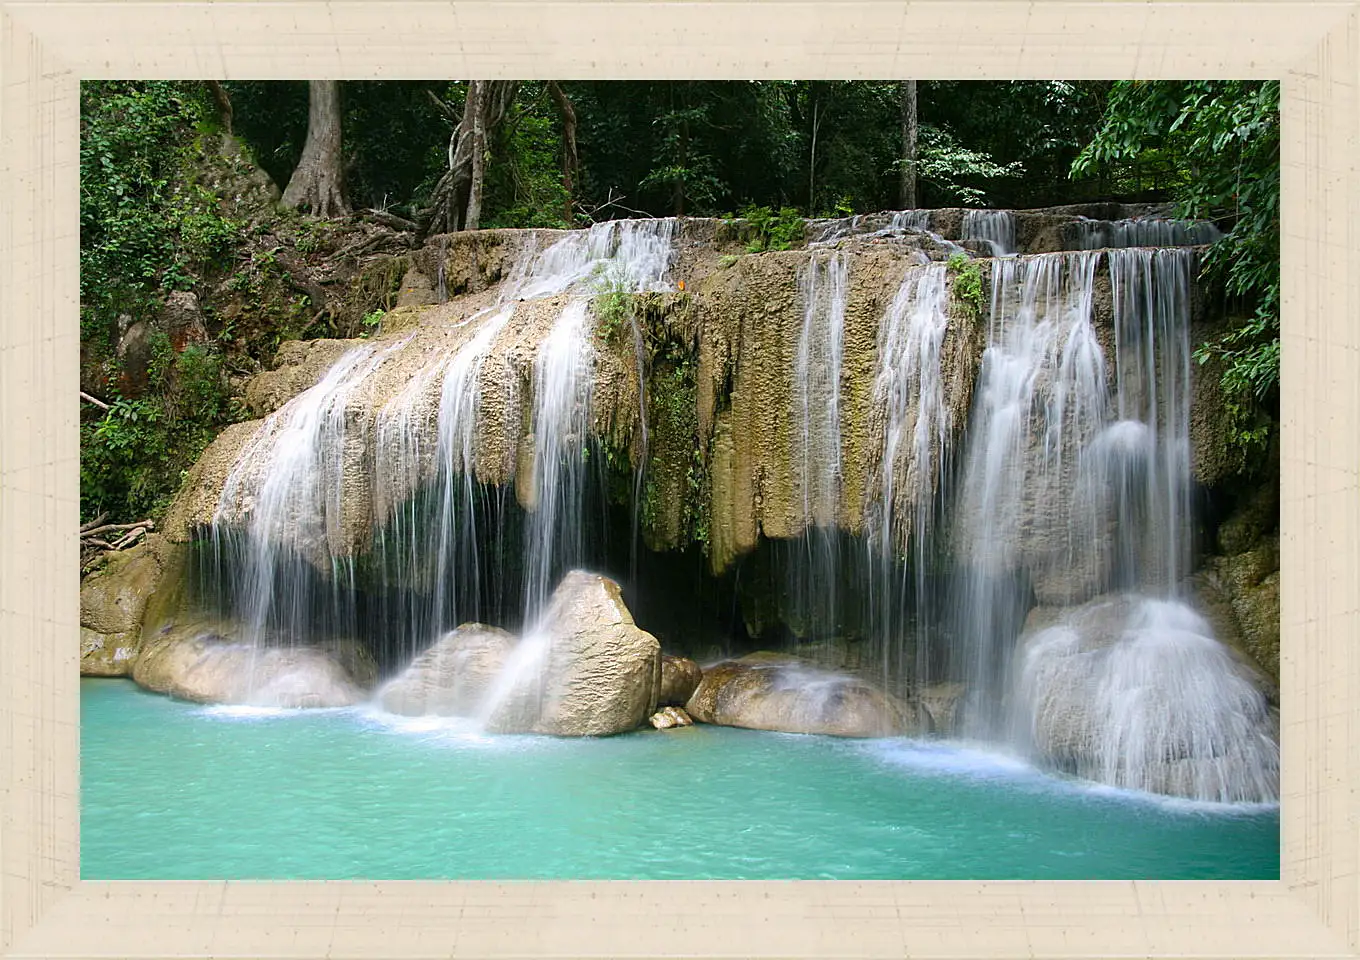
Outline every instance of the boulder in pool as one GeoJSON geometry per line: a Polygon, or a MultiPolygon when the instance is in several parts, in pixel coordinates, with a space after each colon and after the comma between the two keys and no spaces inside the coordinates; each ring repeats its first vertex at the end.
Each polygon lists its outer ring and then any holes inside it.
{"type": "Polygon", "coordinates": [[[616,582],[602,576],[574,569],[561,580],[536,628],[530,631],[508,657],[506,667],[487,711],[486,728],[492,732],[528,732],[559,736],[605,736],[637,729],[655,712],[661,685],[661,653],[657,639],[636,626],[616,582]]]}
{"type": "Polygon", "coordinates": [[[1114,786],[1214,802],[1273,802],[1279,795],[1278,718],[1266,700],[1269,681],[1244,658],[1217,641],[1207,621],[1188,606],[1175,601],[1134,596],[1105,596],[1074,608],[1031,617],[1019,648],[1016,700],[1036,757],[1065,772],[1114,786]]]}
{"type": "Polygon", "coordinates": [[[415,658],[398,676],[384,685],[378,695],[380,706],[389,712],[406,715],[479,716],[494,688],[515,643],[515,636],[502,629],[478,623],[467,623],[449,632],[415,658]]]}
{"type": "Polygon", "coordinates": [[[773,731],[851,737],[880,737],[907,734],[914,728],[903,708],[890,696],[864,680],[819,669],[805,661],[785,655],[762,652],[718,664],[705,670],[701,682],[684,709],[698,722],[773,731]]]}
{"type": "Polygon", "coordinates": [[[365,700],[376,677],[376,666],[369,652],[355,641],[341,640],[315,645],[259,645],[242,640],[238,625],[216,620],[183,621],[178,620],[145,637],[130,676],[144,688],[193,702],[287,708],[319,708],[348,706],[365,700]]]}

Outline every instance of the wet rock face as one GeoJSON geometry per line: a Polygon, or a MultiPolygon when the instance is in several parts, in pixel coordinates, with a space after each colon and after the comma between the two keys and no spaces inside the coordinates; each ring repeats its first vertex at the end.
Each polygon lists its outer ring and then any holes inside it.
{"type": "Polygon", "coordinates": [[[83,626],[80,631],[81,637],[81,676],[104,677],[123,677],[129,674],[140,646],[140,635],[135,632],[123,632],[107,634],[97,632],[83,626]]]}
{"type": "Polygon", "coordinates": [[[774,731],[852,737],[896,736],[910,732],[912,727],[902,707],[888,695],[863,680],[818,670],[803,660],[764,652],[717,664],[705,671],[701,682],[685,709],[698,722],[774,731]]]}
{"type": "Polygon", "coordinates": [[[1212,637],[1210,625],[1189,607],[1178,602],[1112,594],[1068,610],[1033,613],[1020,645],[1015,696],[1024,730],[1038,756],[1060,770],[1115,786],[1218,802],[1266,802],[1278,799],[1278,719],[1267,703],[1268,679],[1212,637]]]}
{"type": "Polygon", "coordinates": [[[173,549],[158,534],[151,534],[142,543],[112,555],[103,568],[87,577],[81,585],[81,674],[87,676],[127,676],[140,646],[141,633],[149,599],[158,588],[168,568],[174,565],[173,549]]]}
{"type": "Polygon", "coordinates": [[[265,646],[243,642],[238,625],[214,620],[179,620],[146,637],[131,673],[133,680],[148,689],[193,702],[285,708],[320,708],[349,706],[365,700],[376,677],[376,666],[369,652],[355,641],[336,641],[323,645],[295,646],[265,646]]]}
{"type": "Polygon", "coordinates": [[[502,629],[477,623],[462,625],[445,635],[414,659],[400,675],[387,683],[378,694],[379,704],[387,711],[404,715],[477,716],[484,706],[515,644],[515,637],[502,629]]]}
{"type": "Polygon", "coordinates": [[[917,699],[928,720],[931,733],[942,736],[950,736],[954,731],[958,707],[964,696],[965,688],[962,683],[947,682],[927,686],[918,693],[917,699]]]}

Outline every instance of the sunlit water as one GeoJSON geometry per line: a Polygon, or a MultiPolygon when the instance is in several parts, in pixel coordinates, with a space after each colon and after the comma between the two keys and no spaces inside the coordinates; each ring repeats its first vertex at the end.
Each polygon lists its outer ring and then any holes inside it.
{"type": "Polygon", "coordinates": [[[293,711],[201,707],[146,693],[126,681],[82,681],[81,858],[84,879],[780,879],[1099,879],[1154,878],[1275,879],[1279,876],[1279,808],[1192,804],[1058,780],[994,755],[906,740],[852,741],[701,726],[591,740],[475,736],[442,721],[395,718],[367,710],[293,711]]]}

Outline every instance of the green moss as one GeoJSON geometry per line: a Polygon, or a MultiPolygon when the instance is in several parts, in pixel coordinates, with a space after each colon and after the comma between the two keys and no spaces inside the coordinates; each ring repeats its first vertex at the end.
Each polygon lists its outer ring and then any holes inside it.
{"type": "Polygon", "coordinates": [[[697,403],[697,362],[691,350],[673,342],[662,344],[650,380],[650,441],[640,518],[645,541],[652,550],[679,549],[698,542],[707,551],[710,525],[710,481],[702,444],[699,437],[697,403]]]}
{"type": "Polygon", "coordinates": [[[975,320],[981,319],[985,311],[985,303],[981,273],[977,264],[964,254],[958,253],[952,255],[947,262],[947,269],[952,277],[951,290],[954,296],[969,308],[975,320]]]}
{"type": "Polygon", "coordinates": [[[636,298],[629,285],[620,277],[601,271],[596,273],[593,282],[595,293],[592,306],[596,321],[596,335],[602,342],[612,345],[618,343],[623,329],[635,320],[637,312],[636,298]]]}

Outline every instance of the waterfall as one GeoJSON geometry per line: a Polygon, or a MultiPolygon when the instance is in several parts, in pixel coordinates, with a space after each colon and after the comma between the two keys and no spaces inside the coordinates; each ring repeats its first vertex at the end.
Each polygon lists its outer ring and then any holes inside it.
{"type": "Polygon", "coordinates": [[[633,292],[667,290],[678,220],[609,221],[561,236],[544,249],[526,243],[491,304],[445,327],[453,347],[436,351],[430,361],[404,353],[414,335],[384,345],[363,343],[343,355],[316,384],[275,411],[237,457],[220,495],[212,529],[211,590],[249,642],[302,643],[328,636],[354,636],[364,616],[381,620],[383,634],[409,657],[449,627],[480,615],[479,590],[496,574],[480,551],[499,495],[476,479],[479,420],[483,399],[495,392],[515,393],[516,376],[485,377],[483,371],[500,335],[516,327],[517,304],[568,294],[569,299],[536,350],[532,366],[533,453],[526,541],[525,613],[540,608],[556,568],[579,559],[583,445],[588,431],[592,354],[588,296],[602,286],[633,292]],[[369,546],[347,541],[369,525],[354,515],[350,487],[357,479],[371,485],[373,543],[369,573],[382,578],[367,614],[358,611],[355,560],[369,546]],[[375,374],[394,358],[422,364],[370,420],[348,415],[375,374]]]}
{"type": "Polygon", "coordinates": [[[896,230],[907,230],[911,229],[924,231],[929,230],[931,222],[931,212],[927,210],[912,209],[893,212],[889,227],[896,230]]]}
{"type": "Polygon", "coordinates": [[[849,263],[848,254],[838,251],[827,257],[815,252],[801,271],[800,288],[803,316],[793,367],[794,464],[801,506],[801,519],[806,528],[803,561],[794,563],[790,588],[796,606],[802,611],[798,618],[806,630],[832,631],[839,623],[837,580],[840,559],[837,538],[842,472],[841,430],[842,360],[849,263]]]}
{"type": "Polygon", "coordinates": [[[1169,247],[1210,244],[1223,236],[1213,224],[1202,221],[1189,221],[1150,217],[1110,221],[1083,219],[1077,221],[1075,226],[1078,243],[1082,249],[1141,247],[1169,247]]]}
{"type": "Polygon", "coordinates": [[[842,357],[849,259],[842,252],[827,258],[812,257],[803,272],[800,284],[803,307],[803,317],[793,371],[795,410],[799,431],[797,458],[804,521],[820,527],[835,524],[841,472],[840,415],[842,357]]]}
{"type": "Polygon", "coordinates": [[[534,366],[532,512],[524,546],[527,568],[525,609],[527,622],[543,608],[560,564],[578,563],[583,552],[580,514],[584,474],[582,458],[589,417],[592,353],[587,320],[589,301],[576,297],[568,303],[537,352],[534,366]]]}
{"type": "Polygon", "coordinates": [[[1107,253],[1111,278],[1116,344],[1116,422],[1108,429],[1117,439],[1097,449],[1096,469],[1117,483],[1119,565],[1125,582],[1172,593],[1190,570],[1190,445],[1189,430],[1191,351],[1188,333],[1190,280],[1195,259],[1194,250],[1183,249],[1119,249],[1107,253]]]}
{"type": "MultiPolygon", "coordinates": [[[[779,621],[800,637],[861,641],[884,686],[926,710],[924,689],[963,686],[958,732],[1023,752],[1063,771],[1121,786],[1217,800],[1270,799],[1279,786],[1276,723],[1257,683],[1180,593],[1193,568],[1190,297],[1200,243],[1215,234],[1211,226],[1166,220],[1072,221],[1084,250],[1017,256],[1015,218],[1007,211],[966,211],[960,236],[989,246],[989,302],[973,324],[950,299],[951,272],[934,242],[882,244],[861,251],[874,268],[894,264],[876,326],[859,311],[876,296],[870,271],[856,275],[855,309],[848,316],[855,243],[771,256],[799,259],[796,341],[781,343],[777,410],[789,461],[751,483],[792,484],[762,502],[790,508],[793,534],[777,548],[779,621]],[[857,383],[851,374],[876,363],[872,383],[857,383]],[[863,538],[844,530],[863,507],[863,538]],[[866,455],[863,475],[845,451],[866,455]]],[[[525,629],[482,721],[529,691],[549,640],[538,621],[563,570],[597,558],[586,497],[595,403],[621,397],[617,369],[635,368],[640,396],[623,413],[639,420],[629,563],[637,565],[639,514],[648,450],[647,346],[637,321],[617,357],[599,344],[592,307],[600,294],[670,290],[678,220],[608,221],[580,231],[530,234],[497,290],[436,308],[409,337],[354,345],[313,385],[270,415],[238,456],[221,491],[210,542],[226,610],[256,646],[373,634],[407,660],[453,626],[476,619],[525,629]]],[[[931,233],[932,213],[915,209],[813,224],[808,231],[829,243],[846,236],[928,234],[950,251],[964,249],[931,233]]],[[[713,374],[744,391],[723,346],[713,374]]],[[[747,282],[744,269],[725,274],[727,284],[747,282]]]]}
{"type": "Polygon", "coordinates": [[[913,209],[892,212],[886,219],[884,214],[857,214],[848,217],[814,221],[808,223],[808,247],[828,246],[848,237],[858,236],[868,238],[899,235],[905,232],[923,232],[942,242],[942,238],[930,232],[931,211],[913,209]]]}
{"type": "MultiPolygon", "coordinates": [[[[941,367],[942,349],[948,326],[948,290],[944,263],[908,269],[880,324],[878,344],[879,364],[873,387],[874,409],[882,419],[883,437],[875,497],[865,512],[869,546],[877,561],[876,593],[872,599],[874,631],[882,647],[880,656],[885,684],[906,671],[908,627],[903,614],[911,608],[918,625],[930,619],[927,573],[935,528],[935,500],[952,423],[941,367]],[[895,571],[909,546],[914,590],[904,590],[895,571]]],[[[917,686],[931,682],[930,647],[918,626],[913,675],[917,686]]]]}
{"type": "Polygon", "coordinates": [[[1075,451],[1092,433],[1104,414],[1103,355],[1090,319],[1097,254],[1065,253],[994,261],[989,329],[975,396],[962,485],[955,518],[960,568],[952,606],[956,620],[951,657],[954,673],[967,682],[969,695],[962,721],[971,734],[989,739],[1001,734],[1001,699],[1010,669],[1008,646],[1019,633],[1027,596],[1026,567],[1034,559],[1063,574],[1091,566],[1090,544],[1071,539],[1071,511],[1064,495],[1076,471],[1075,451]]]}
{"type": "Polygon", "coordinates": [[[1008,211],[978,210],[967,210],[964,215],[962,226],[962,239],[982,241],[988,245],[994,257],[1006,256],[1014,253],[1016,248],[1014,216],[1008,211]]]}
{"type": "MultiPolygon", "coordinates": [[[[581,561],[584,551],[581,520],[585,446],[589,425],[593,363],[588,299],[577,294],[568,303],[537,351],[534,362],[532,430],[533,436],[532,514],[526,532],[525,623],[542,611],[557,575],[567,566],[581,561]]],[[[599,288],[633,293],[673,289],[667,278],[673,258],[677,219],[609,221],[567,236],[546,252],[537,271],[541,279],[526,286],[532,296],[555,294],[591,281],[599,288]]],[[[638,365],[640,404],[644,404],[640,332],[633,326],[635,358],[638,365]]],[[[635,501],[641,489],[635,482],[635,501]]]]}
{"type": "Polygon", "coordinates": [[[1270,802],[1279,798],[1279,732],[1257,687],[1246,676],[1203,619],[1182,603],[1143,597],[1124,597],[1091,604],[1032,636],[1024,652],[1017,685],[1030,722],[1024,733],[1070,774],[1123,788],[1167,793],[1210,802],[1270,802]],[[1092,634],[1107,634],[1102,644],[1091,644],[1092,634]]]}
{"type": "Polygon", "coordinates": [[[1176,595],[1190,569],[1189,294],[1195,251],[1185,248],[1056,254],[994,261],[989,331],[970,427],[962,491],[954,520],[959,574],[954,582],[952,673],[968,684],[962,719],[965,735],[1010,744],[1068,772],[1113,785],[1214,801],[1270,801],[1278,796],[1278,733],[1259,683],[1214,637],[1211,627],[1176,595]],[[1108,361],[1091,319],[1096,271],[1101,258],[1107,263],[1113,302],[1113,356],[1108,361]],[[1021,630],[1032,599],[1039,605],[1033,627],[1021,630]]]}
{"type": "MultiPolygon", "coordinates": [[[[366,344],[344,354],[318,383],[294,398],[269,417],[241,453],[225,481],[212,526],[212,555],[217,569],[231,571],[227,584],[215,584],[236,608],[243,641],[256,649],[266,643],[294,644],[353,630],[353,594],[345,580],[352,572],[347,563],[332,561],[332,555],[344,556],[341,484],[352,449],[348,442],[346,416],[350,399],[373,373],[408,341],[400,341],[381,350],[366,344]],[[330,580],[318,575],[317,566],[330,569],[330,580]]],[[[256,689],[254,670],[247,683],[248,699],[256,689]]]]}

